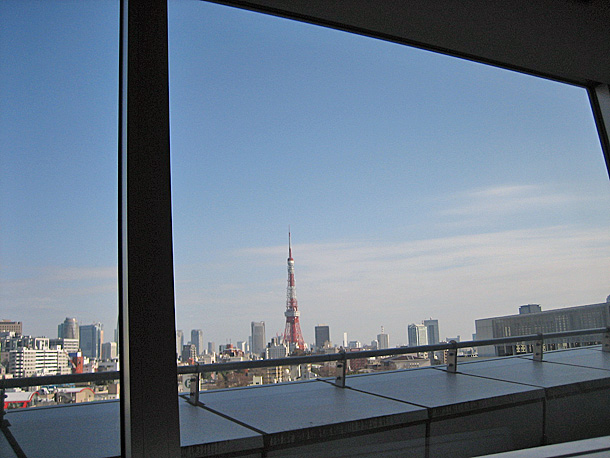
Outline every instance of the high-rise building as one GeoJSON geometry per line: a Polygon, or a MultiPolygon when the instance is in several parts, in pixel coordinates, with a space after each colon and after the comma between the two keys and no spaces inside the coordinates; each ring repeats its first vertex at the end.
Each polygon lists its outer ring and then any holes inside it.
{"type": "Polygon", "coordinates": [[[54,349],[58,349],[58,348],[62,349],[68,353],[74,353],[78,351],[80,347],[79,339],[55,338],[57,339],[49,339],[49,348],[54,349]]]}
{"type": "Polygon", "coordinates": [[[197,354],[198,356],[202,354],[203,354],[204,348],[203,331],[200,329],[195,329],[191,331],[191,343],[195,345],[197,354]]]}
{"type": "Polygon", "coordinates": [[[101,360],[106,361],[113,360],[118,358],[118,354],[117,343],[115,342],[107,342],[102,344],[102,355],[101,360]]]}
{"type": "Polygon", "coordinates": [[[287,261],[288,267],[288,276],[287,295],[285,315],[286,321],[284,336],[284,342],[289,346],[290,351],[299,350],[304,350],[305,346],[303,337],[301,331],[299,318],[300,314],[297,303],[294,269],[294,260],[292,257],[290,230],[289,232],[289,256],[287,261]]]}
{"type": "Polygon", "coordinates": [[[428,320],[424,320],[423,324],[426,328],[427,332],[427,344],[430,345],[438,344],[440,342],[440,338],[439,325],[438,320],[434,319],[430,319],[428,320]]]}
{"type": "Polygon", "coordinates": [[[389,339],[389,334],[384,333],[384,328],[382,325],[381,329],[381,333],[377,335],[378,347],[378,349],[385,349],[390,348],[389,339]]]}
{"type": "Polygon", "coordinates": [[[72,318],[66,317],[65,321],[58,325],[58,337],[61,338],[75,339],[79,339],[79,326],[76,318],[72,318]]]}
{"type": "Polygon", "coordinates": [[[95,324],[79,326],[79,342],[80,348],[84,356],[91,358],[100,359],[101,357],[101,347],[103,339],[103,329],[101,323],[95,323],[95,324]]]}
{"type": "Polygon", "coordinates": [[[348,336],[347,332],[344,332],[343,335],[343,347],[346,348],[348,347],[348,336]]]}
{"type": "Polygon", "coordinates": [[[3,332],[12,332],[16,334],[14,335],[22,335],[22,322],[16,322],[8,320],[0,320],[0,333],[3,332]]]}
{"type": "Polygon", "coordinates": [[[259,322],[251,322],[251,336],[252,340],[251,353],[255,355],[260,356],[265,352],[266,345],[265,328],[265,321],[259,322]]]}
{"type": "Polygon", "coordinates": [[[216,349],[215,342],[208,342],[207,347],[207,353],[210,354],[210,355],[215,353],[216,351],[216,349]]]}
{"type": "Polygon", "coordinates": [[[326,346],[331,346],[330,334],[330,330],[328,325],[319,325],[315,327],[315,346],[318,351],[326,346]]]}
{"type": "Polygon", "coordinates": [[[176,352],[177,358],[181,356],[182,353],[182,349],[184,345],[184,335],[182,330],[176,330],[176,352]]]}
{"type": "Polygon", "coordinates": [[[424,324],[410,324],[407,329],[408,339],[408,346],[412,347],[417,346],[428,345],[427,328],[424,324]]]}
{"type": "Polygon", "coordinates": [[[196,347],[195,345],[191,343],[183,346],[181,354],[181,361],[184,363],[193,363],[195,362],[197,357],[196,352],[196,347]]]}

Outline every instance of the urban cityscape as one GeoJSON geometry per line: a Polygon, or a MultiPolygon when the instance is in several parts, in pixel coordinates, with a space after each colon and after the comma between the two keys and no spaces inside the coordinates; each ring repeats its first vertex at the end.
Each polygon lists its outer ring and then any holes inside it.
{"type": "MultiPolygon", "coordinates": [[[[176,359],[178,365],[218,364],[218,370],[207,374],[200,380],[199,390],[205,390],[279,383],[333,376],[338,368],[336,363],[287,365],[258,369],[222,371],[222,363],[263,359],[277,359],[310,354],[326,354],[390,349],[393,345],[383,326],[370,342],[349,339],[346,331],[332,340],[330,325],[319,324],[314,327],[315,341],[309,344],[305,343],[300,323],[300,312],[296,291],[295,262],[289,230],[288,237],[287,281],[284,334],[268,338],[264,321],[252,321],[249,338],[222,344],[205,340],[203,329],[176,330],[176,359]]],[[[23,334],[23,321],[0,320],[0,374],[4,378],[17,378],[113,371],[120,370],[118,328],[114,328],[113,339],[106,341],[102,323],[82,324],[74,317],[67,317],[57,327],[57,337],[31,336],[23,334]]],[[[472,341],[545,332],[553,332],[606,327],[610,324],[610,295],[604,303],[594,304],[544,311],[539,304],[527,304],[519,307],[518,315],[478,319],[475,323],[476,333],[472,335],[472,341]]],[[[120,383],[111,380],[102,383],[59,386],[35,386],[25,390],[18,388],[5,392],[4,409],[115,399],[120,396],[120,383]]],[[[417,368],[448,363],[446,351],[424,351],[411,354],[353,359],[349,361],[348,373],[363,373],[417,368]]],[[[461,336],[441,338],[439,319],[430,318],[406,326],[407,347],[418,347],[460,340],[461,336]]],[[[461,348],[457,357],[470,358],[504,356],[532,352],[528,345],[516,343],[508,346],[461,348]]],[[[599,340],[586,336],[578,338],[549,340],[546,344],[547,350],[597,344],[599,340]]],[[[182,392],[190,390],[191,377],[179,375],[177,379],[177,389],[182,392]]]]}
{"type": "Polygon", "coordinates": [[[588,455],[610,451],[610,181],[610,118],[609,9],[604,2],[448,2],[417,2],[155,1],[148,3],[123,0],[43,1],[3,0],[0,4],[0,358],[0,458],[213,457],[388,456],[436,458],[482,456],[517,450],[528,455],[588,455]]]}

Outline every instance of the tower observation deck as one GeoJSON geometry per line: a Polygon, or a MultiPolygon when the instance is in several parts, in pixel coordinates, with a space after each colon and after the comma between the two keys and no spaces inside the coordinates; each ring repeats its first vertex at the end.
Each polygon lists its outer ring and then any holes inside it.
{"type": "Polygon", "coordinates": [[[287,294],[285,315],[286,321],[284,336],[284,343],[289,345],[290,351],[299,350],[304,350],[305,346],[300,327],[299,317],[300,315],[298,308],[296,293],[294,269],[294,259],[292,258],[291,241],[291,235],[289,230],[289,256],[287,261],[288,275],[287,294]]]}

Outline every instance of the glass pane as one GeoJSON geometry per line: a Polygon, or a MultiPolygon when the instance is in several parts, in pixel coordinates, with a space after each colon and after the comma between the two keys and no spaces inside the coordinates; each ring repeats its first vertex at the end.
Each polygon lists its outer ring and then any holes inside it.
{"type": "MultiPolygon", "coordinates": [[[[422,344],[454,338],[471,341],[476,319],[517,313],[521,304],[541,304],[543,310],[604,302],[609,292],[606,273],[610,264],[609,184],[585,89],[579,88],[351,34],[203,2],[170,2],[170,85],[177,328],[184,332],[176,347],[180,358],[193,329],[202,331],[204,348],[252,351],[256,324],[264,321],[266,346],[276,336],[280,345],[286,329],[288,226],[291,230],[300,327],[309,350],[316,348],[316,326],[320,325],[318,348],[328,339],[330,347],[377,348],[409,345],[409,325],[423,328],[422,344]]],[[[195,360],[189,346],[184,362],[195,360]]]]}
{"type": "MultiPolygon", "coordinates": [[[[9,378],[117,370],[115,329],[117,324],[117,172],[118,80],[118,1],[30,2],[8,0],[0,3],[0,174],[0,321],[3,374],[9,378]]],[[[12,411],[7,415],[14,435],[27,456],[61,456],[66,450],[80,455],[74,436],[70,431],[79,429],[79,436],[94,431],[96,415],[110,439],[108,453],[119,454],[118,402],[108,403],[88,421],[85,416],[77,423],[74,409],[65,405],[65,411],[47,407],[93,400],[117,399],[118,387],[114,382],[96,384],[40,384],[24,389],[38,392],[24,403],[10,403],[9,408],[38,406],[27,415],[12,411]],[[35,422],[38,434],[58,439],[41,441],[30,435],[35,422]],[[55,428],[62,423],[62,434],[42,431],[47,427],[55,428]],[[53,412],[62,412],[61,419],[45,420],[53,412]]],[[[10,399],[21,399],[24,393],[10,391],[10,399]]]]}

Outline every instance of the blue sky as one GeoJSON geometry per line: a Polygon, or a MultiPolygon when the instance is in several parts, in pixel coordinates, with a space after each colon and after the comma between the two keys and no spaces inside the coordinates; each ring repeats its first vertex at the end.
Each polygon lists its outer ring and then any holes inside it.
{"type": "MultiPolygon", "coordinates": [[[[170,81],[173,203],[177,328],[203,328],[205,339],[221,343],[247,339],[250,321],[266,320],[268,337],[283,331],[288,225],[292,228],[297,287],[304,337],[312,342],[314,325],[328,323],[335,343],[347,331],[349,338],[369,343],[384,325],[392,345],[406,343],[406,325],[431,317],[439,319],[441,336],[471,336],[476,318],[515,313],[519,305],[534,302],[546,309],[603,301],[610,291],[607,272],[610,265],[610,187],[585,90],[377,40],[196,1],[170,1],[170,81]]],[[[116,147],[118,12],[116,2],[4,2],[0,4],[0,132],[2,169],[0,243],[1,318],[22,320],[27,333],[52,335],[65,316],[76,316],[82,324],[101,320],[110,338],[116,318],[116,147]]]]}

